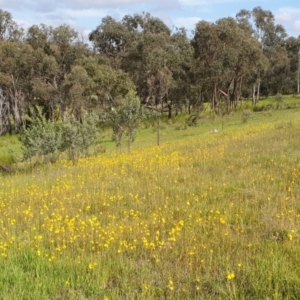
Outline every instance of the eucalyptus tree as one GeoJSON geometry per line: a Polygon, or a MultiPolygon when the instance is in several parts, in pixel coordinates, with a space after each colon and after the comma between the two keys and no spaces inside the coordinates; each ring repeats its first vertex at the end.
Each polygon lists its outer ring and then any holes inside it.
{"type": "Polygon", "coordinates": [[[1,88],[0,93],[0,135],[6,134],[6,133],[10,131],[11,132],[10,113],[10,104],[7,97],[6,97],[1,88]]]}
{"type": "Polygon", "coordinates": [[[245,28],[249,29],[254,37],[258,40],[265,55],[268,59],[269,70],[266,64],[258,67],[253,82],[252,100],[255,106],[260,97],[261,89],[262,84],[266,90],[267,82],[271,76],[276,75],[270,71],[276,71],[276,67],[274,65],[275,57],[280,58],[281,71],[287,68],[288,64],[286,54],[283,48],[284,41],[287,35],[283,26],[275,24],[275,18],[272,12],[267,10],[264,10],[260,7],[256,7],[251,11],[245,10],[241,10],[236,16],[238,23],[245,28]]]}
{"type": "Polygon", "coordinates": [[[189,112],[192,108],[198,110],[202,107],[202,103],[201,99],[195,91],[195,87],[192,76],[193,72],[193,67],[194,63],[193,58],[194,51],[186,32],[185,28],[180,28],[171,34],[171,38],[172,50],[169,62],[174,82],[175,83],[171,89],[169,94],[168,105],[168,114],[169,118],[171,117],[172,109],[175,108],[176,113],[184,107],[188,109],[189,112]]]}
{"type": "Polygon", "coordinates": [[[116,109],[114,108],[109,112],[108,117],[112,124],[113,132],[116,144],[120,152],[122,151],[122,146],[123,140],[125,133],[127,136],[127,141],[128,151],[130,151],[132,142],[134,141],[135,136],[135,132],[142,117],[142,109],[140,104],[140,100],[136,94],[136,91],[130,90],[121,103],[116,109]]]}
{"type": "Polygon", "coordinates": [[[19,132],[20,128],[24,121],[24,114],[28,106],[28,100],[31,89],[31,82],[34,73],[33,70],[36,64],[34,57],[34,51],[30,45],[27,45],[19,41],[2,41],[0,44],[0,58],[1,62],[0,67],[0,85],[4,94],[7,97],[10,104],[10,111],[13,116],[15,132],[19,132]]]}
{"type": "Polygon", "coordinates": [[[78,32],[73,29],[67,25],[61,25],[55,28],[51,28],[50,34],[50,50],[51,50],[50,54],[54,56],[56,60],[60,67],[61,76],[62,78],[71,71],[72,68],[80,58],[90,54],[86,44],[85,44],[79,39],[78,32]]]}
{"type": "Polygon", "coordinates": [[[72,67],[77,64],[76,62],[84,52],[78,38],[78,33],[73,29],[66,25],[62,25],[55,28],[51,28],[50,33],[50,39],[49,43],[50,51],[50,55],[54,57],[56,62],[58,66],[58,73],[52,79],[51,85],[56,91],[56,102],[59,106],[62,115],[66,111],[69,101],[69,91],[65,82],[68,75],[72,71],[72,67]]]}
{"type": "Polygon", "coordinates": [[[281,46],[280,44],[276,44],[268,48],[265,52],[267,59],[268,57],[269,66],[262,79],[262,85],[261,83],[262,90],[266,95],[273,94],[273,95],[285,93],[286,91],[286,86],[289,82],[290,60],[286,48],[281,46]]]}
{"type": "Polygon", "coordinates": [[[251,35],[250,31],[240,27],[233,18],[223,18],[214,23],[210,23],[205,21],[201,21],[197,24],[194,36],[192,42],[195,52],[195,64],[197,67],[196,72],[199,76],[197,81],[200,91],[210,96],[211,109],[217,110],[219,100],[224,98],[227,104],[227,111],[237,106],[238,102],[241,97],[242,89],[243,84],[251,74],[255,68],[261,64],[263,58],[261,48],[258,42],[251,35]]]}
{"type": "Polygon", "coordinates": [[[205,21],[201,21],[196,24],[195,32],[191,42],[194,49],[194,77],[197,88],[201,99],[205,98],[204,100],[210,101],[211,109],[215,110],[217,103],[218,99],[217,92],[217,88],[219,77],[219,70],[221,70],[221,62],[218,60],[219,42],[215,24],[205,21]]]}
{"type": "Polygon", "coordinates": [[[87,108],[87,103],[89,99],[90,95],[90,89],[92,81],[84,67],[80,65],[74,65],[71,70],[66,76],[63,84],[64,88],[68,91],[68,99],[67,106],[71,111],[71,113],[75,115],[77,119],[81,119],[81,113],[83,108],[87,108]]]}
{"type": "Polygon", "coordinates": [[[123,23],[116,21],[113,17],[108,16],[103,18],[101,24],[94,30],[90,33],[89,38],[93,45],[94,51],[99,55],[106,57],[111,65],[115,68],[119,68],[120,64],[121,54],[125,52],[127,48],[127,46],[131,39],[132,35],[123,23]]]}
{"type": "Polygon", "coordinates": [[[0,41],[3,40],[20,40],[23,34],[23,29],[19,27],[15,21],[13,19],[11,13],[8,12],[1,9],[0,10],[0,41]]]}
{"type": "Polygon", "coordinates": [[[289,61],[289,71],[287,76],[285,79],[285,85],[282,93],[289,94],[295,93],[297,91],[299,66],[300,44],[300,36],[299,34],[298,38],[294,37],[290,37],[285,40],[285,44],[284,45],[287,52],[288,57],[289,61]]]}
{"type": "Polygon", "coordinates": [[[115,108],[121,104],[123,98],[127,95],[130,90],[134,90],[135,87],[128,74],[121,69],[115,69],[110,64],[104,63],[101,57],[93,56],[95,57],[89,56],[91,57],[85,57],[81,62],[81,64],[86,71],[90,79],[89,90],[89,96],[90,94],[88,108],[95,108],[97,107],[103,110],[111,109],[115,108]]]}
{"type": "Polygon", "coordinates": [[[173,107],[181,104],[186,95],[188,97],[186,80],[188,81],[188,75],[191,67],[192,55],[192,48],[187,37],[184,28],[178,29],[173,33],[171,31],[163,21],[147,13],[141,15],[125,16],[122,22],[132,35],[130,44],[128,44],[127,49],[123,56],[122,67],[125,71],[129,73],[131,78],[137,87],[137,91],[143,105],[156,112],[161,113],[166,110],[171,118],[173,107]]]}
{"type": "Polygon", "coordinates": [[[135,44],[126,57],[126,60],[123,65],[125,70],[129,73],[132,79],[137,86],[138,92],[141,97],[143,103],[149,107],[153,105],[157,106],[162,104],[167,99],[169,91],[173,84],[172,72],[168,64],[169,57],[171,50],[171,44],[167,42],[170,37],[164,34],[159,34],[145,33],[135,44]],[[134,60],[136,64],[133,64],[134,60]]]}
{"type": "Polygon", "coordinates": [[[91,52],[86,44],[81,42],[76,31],[67,25],[62,25],[55,28],[42,24],[38,26],[34,25],[27,30],[25,41],[34,49],[43,53],[45,57],[40,57],[39,62],[35,69],[35,77],[33,83],[33,89],[35,98],[39,105],[47,106],[48,116],[53,118],[57,109],[62,116],[69,106],[78,111],[82,103],[81,97],[86,92],[79,92],[79,85],[86,86],[86,81],[88,81],[87,75],[79,63],[85,56],[91,55],[91,52]]]}
{"type": "MultiPolygon", "coordinates": [[[[94,48],[98,54],[107,58],[111,66],[115,69],[121,69],[128,73],[131,79],[136,86],[138,94],[143,104],[151,109],[162,110],[163,104],[167,106],[170,114],[172,106],[169,95],[176,86],[175,81],[176,76],[178,80],[183,73],[179,68],[179,64],[184,65],[184,62],[191,58],[191,49],[185,34],[177,32],[172,36],[170,30],[166,24],[161,20],[152,16],[148,13],[127,15],[119,22],[110,17],[104,18],[99,26],[91,33],[90,38],[94,48]],[[177,73],[175,77],[175,69],[177,73]]],[[[182,81],[180,87],[182,89],[182,81]]]]}
{"type": "Polygon", "coordinates": [[[28,28],[25,35],[25,42],[31,45],[33,49],[37,50],[38,49],[43,49],[45,53],[49,55],[50,53],[50,39],[52,27],[44,24],[39,24],[41,25],[34,25],[28,28]]]}
{"type": "Polygon", "coordinates": [[[38,61],[34,69],[34,76],[32,80],[32,99],[31,104],[39,105],[44,107],[48,117],[53,120],[55,117],[55,112],[59,109],[61,101],[61,93],[62,87],[58,84],[62,84],[58,80],[60,72],[60,69],[58,64],[54,57],[46,54],[40,49],[35,50],[35,55],[38,55],[38,61]]]}

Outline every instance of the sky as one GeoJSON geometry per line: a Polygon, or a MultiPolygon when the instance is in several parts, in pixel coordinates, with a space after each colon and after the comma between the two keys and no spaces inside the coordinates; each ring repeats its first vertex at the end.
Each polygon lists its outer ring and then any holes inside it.
{"type": "Polygon", "coordinates": [[[152,16],[157,17],[164,21],[170,28],[181,27],[185,27],[188,31],[190,35],[195,26],[198,21],[203,20],[213,22],[224,17],[233,17],[242,9],[246,9],[251,10],[255,7],[260,6],[265,10],[270,10],[275,16],[276,23],[284,26],[289,36],[299,37],[300,33],[300,0],[262,0],[258,1],[252,0],[0,0],[0,9],[10,12],[14,20],[24,28],[27,28],[32,25],[44,24],[56,27],[63,24],[69,25],[85,37],[100,24],[103,17],[111,16],[117,20],[121,20],[124,16],[128,14],[132,15],[136,13],[149,12],[152,16]]]}

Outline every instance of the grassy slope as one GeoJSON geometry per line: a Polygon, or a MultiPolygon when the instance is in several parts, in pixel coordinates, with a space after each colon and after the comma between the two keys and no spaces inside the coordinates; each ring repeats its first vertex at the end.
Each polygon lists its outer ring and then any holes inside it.
{"type": "MultiPolygon", "coordinates": [[[[209,109],[207,108],[205,113],[201,117],[198,127],[188,127],[184,131],[186,116],[174,116],[172,120],[165,118],[161,121],[161,144],[182,139],[192,138],[199,135],[206,134],[211,130],[223,128],[221,118],[210,118],[209,109]]],[[[270,122],[273,122],[285,117],[285,111],[286,107],[295,109],[300,106],[300,101],[299,97],[286,96],[280,104],[280,109],[275,111],[276,103],[274,96],[260,101],[257,107],[266,107],[272,105],[274,109],[270,111],[252,112],[246,125],[250,125],[254,123],[264,122],[267,116],[270,122]]],[[[9,165],[15,161],[13,160],[19,161],[22,157],[21,145],[20,144],[17,136],[0,136],[0,164],[9,165]]],[[[135,141],[132,145],[133,150],[143,147],[156,145],[157,141],[155,121],[150,121],[146,122],[142,122],[135,141]]],[[[233,128],[241,126],[242,114],[243,109],[246,110],[252,110],[251,102],[246,101],[241,104],[240,111],[236,112],[231,116],[224,117],[224,127],[226,127],[226,131],[230,130],[233,128]]],[[[99,135],[99,144],[108,152],[116,151],[115,143],[112,140],[112,131],[106,130],[99,135]]],[[[124,142],[123,148],[125,152],[127,148],[126,142],[124,142]]]]}
{"type": "Polygon", "coordinates": [[[134,152],[119,154],[112,152],[95,157],[80,160],[76,166],[63,162],[32,174],[1,177],[0,186],[0,270],[0,299],[300,299],[300,247],[299,243],[300,201],[299,119],[300,108],[288,110],[253,113],[247,123],[242,123],[239,114],[227,119],[224,130],[217,134],[208,134],[211,129],[220,128],[220,120],[202,120],[200,126],[183,130],[176,130],[180,121],[162,130],[162,147],[144,147],[155,143],[155,134],[152,128],[140,130],[134,152]]]}

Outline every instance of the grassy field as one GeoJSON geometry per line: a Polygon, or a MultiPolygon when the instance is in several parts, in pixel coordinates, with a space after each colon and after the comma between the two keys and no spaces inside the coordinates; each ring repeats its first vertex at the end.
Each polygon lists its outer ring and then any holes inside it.
{"type": "MultiPolygon", "coordinates": [[[[162,127],[162,143],[160,147],[155,146],[156,136],[154,128],[144,123],[130,153],[117,153],[108,135],[104,139],[107,149],[107,153],[79,160],[76,166],[65,160],[36,170],[29,174],[2,175],[0,183],[0,299],[47,299],[51,300],[82,299],[300,299],[300,153],[300,109],[296,100],[289,109],[267,110],[251,113],[246,123],[242,121],[242,110],[224,120],[224,129],[217,133],[208,133],[221,126],[221,120],[203,116],[198,126],[184,129],[184,117],[179,117],[169,124],[165,120],[162,127]]],[[[0,137],[3,154],[4,145],[13,140],[13,149],[20,149],[16,138],[0,137]]]]}

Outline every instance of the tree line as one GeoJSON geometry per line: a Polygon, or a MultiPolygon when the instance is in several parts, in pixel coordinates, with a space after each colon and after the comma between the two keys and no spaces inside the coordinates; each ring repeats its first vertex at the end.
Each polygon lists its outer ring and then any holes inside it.
{"type": "MultiPolygon", "coordinates": [[[[9,132],[17,133],[31,121],[26,117],[34,106],[42,107],[47,120],[55,120],[69,114],[81,123],[87,112],[99,112],[105,120],[112,121],[117,136],[123,134],[124,129],[115,119],[121,117],[115,113],[119,109],[126,111],[127,117],[132,115],[124,105],[125,97],[138,98],[141,106],[150,112],[159,113],[166,113],[169,117],[184,110],[190,112],[201,110],[204,102],[209,102],[212,110],[218,112],[221,106],[227,111],[235,109],[242,98],[252,98],[253,105],[256,105],[260,97],[278,93],[285,94],[295,93],[297,89],[298,53],[300,46],[300,37],[289,37],[282,25],[275,24],[273,13],[256,6],[252,11],[242,10],[236,14],[236,18],[223,18],[213,22],[201,21],[196,24],[192,38],[188,36],[185,28],[170,28],[161,20],[147,13],[127,15],[120,21],[108,16],[102,19],[100,25],[90,33],[88,43],[83,40],[77,31],[67,25],[61,25],[55,28],[44,24],[34,25],[25,30],[19,27],[9,12],[0,10],[0,135],[9,132]]],[[[136,111],[136,105],[131,105],[136,111]]]]}

